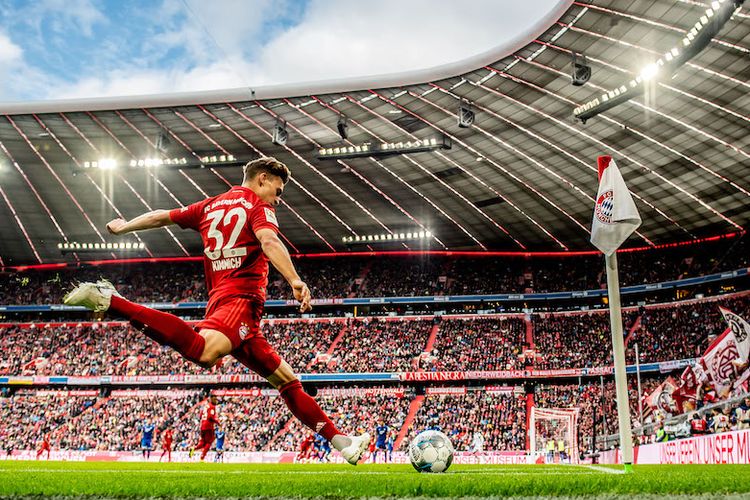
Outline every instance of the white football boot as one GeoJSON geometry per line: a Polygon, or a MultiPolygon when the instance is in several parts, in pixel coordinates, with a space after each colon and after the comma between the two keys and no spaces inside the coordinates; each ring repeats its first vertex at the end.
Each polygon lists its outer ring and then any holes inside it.
{"type": "Polygon", "coordinates": [[[112,295],[120,296],[112,283],[106,280],[100,280],[94,283],[90,282],[79,283],[75,288],[66,294],[63,300],[63,304],[74,306],[83,306],[95,312],[101,312],[105,311],[109,308],[112,295]]]}
{"type": "Polygon", "coordinates": [[[369,434],[366,432],[358,436],[351,437],[351,444],[340,451],[341,455],[352,465],[357,465],[363,454],[367,450],[371,438],[369,434]]]}

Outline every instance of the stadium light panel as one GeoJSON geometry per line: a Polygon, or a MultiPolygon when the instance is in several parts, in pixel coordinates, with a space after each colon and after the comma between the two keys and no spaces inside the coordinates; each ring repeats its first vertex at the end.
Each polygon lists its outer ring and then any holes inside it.
{"type": "Polygon", "coordinates": [[[675,47],[668,51],[664,56],[645,68],[639,75],[626,86],[611,90],[602,95],[591,100],[574,109],[574,116],[584,123],[589,119],[616,106],[642,94],[645,90],[645,83],[669,77],[675,73],[678,69],[702,51],[719,32],[742,4],[744,0],[714,2],[685,34],[682,40],[682,49],[675,47]]]}
{"type": "Polygon", "coordinates": [[[451,149],[452,145],[449,137],[441,136],[440,138],[410,139],[405,141],[391,142],[383,142],[376,144],[367,143],[342,147],[326,147],[318,149],[318,160],[336,160],[366,157],[384,157],[398,155],[433,151],[441,149],[451,149]]]}
{"type": "Polygon", "coordinates": [[[647,81],[655,77],[659,70],[659,66],[656,64],[650,64],[643,69],[640,74],[641,78],[645,81],[647,81]]]}
{"type": "Polygon", "coordinates": [[[142,242],[118,242],[114,243],[94,242],[85,242],[81,243],[77,242],[59,242],[56,247],[64,254],[72,252],[81,253],[87,253],[117,250],[136,251],[145,249],[145,244],[142,242]]]}
{"type": "MultiPolygon", "coordinates": [[[[241,159],[231,154],[222,153],[220,154],[205,154],[196,158],[189,159],[185,157],[154,157],[134,158],[121,164],[133,168],[155,168],[163,166],[182,168],[201,168],[207,166],[215,167],[232,166],[237,166],[245,163],[250,159],[241,159]]],[[[92,168],[106,170],[117,168],[120,164],[119,160],[114,158],[106,158],[90,161],[84,161],[80,166],[87,169],[92,168]]]]}
{"type": "Polygon", "coordinates": [[[342,236],[342,242],[346,244],[358,243],[383,242],[403,241],[414,240],[424,240],[432,237],[432,233],[428,230],[420,230],[411,232],[382,234],[347,236],[342,236]]]}

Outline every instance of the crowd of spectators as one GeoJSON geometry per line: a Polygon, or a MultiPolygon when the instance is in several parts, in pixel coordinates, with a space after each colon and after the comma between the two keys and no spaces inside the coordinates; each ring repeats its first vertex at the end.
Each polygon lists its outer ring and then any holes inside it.
{"type": "Polygon", "coordinates": [[[45,437],[53,438],[52,434],[76,419],[79,415],[93,407],[96,402],[96,396],[71,396],[64,393],[50,393],[39,396],[33,393],[29,394],[22,394],[12,397],[0,397],[0,445],[5,449],[35,449],[45,437]]]}
{"type": "Polygon", "coordinates": [[[172,391],[170,395],[160,394],[156,395],[115,397],[103,398],[89,409],[63,425],[53,434],[52,446],[61,449],[126,451],[141,449],[142,426],[148,423],[155,425],[155,438],[153,442],[156,447],[160,447],[160,433],[168,427],[173,428],[176,444],[191,438],[195,435],[195,429],[185,425],[182,417],[200,402],[199,391],[172,391]]]}
{"type": "MultiPolygon", "coordinates": [[[[609,316],[606,311],[577,314],[557,314],[535,315],[533,319],[533,335],[536,353],[535,368],[542,369],[579,368],[605,366],[610,364],[612,345],[610,335],[610,323],[609,316]]],[[[627,314],[624,324],[629,325],[632,321],[631,314],[627,314]]]]}
{"type": "MultiPolygon", "coordinates": [[[[607,286],[602,256],[550,257],[473,257],[427,256],[310,258],[296,258],[295,264],[310,287],[313,298],[334,298],[358,296],[400,296],[455,295],[483,293],[523,293],[599,289],[607,286]]],[[[115,283],[122,295],[138,302],[167,302],[206,301],[202,262],[197,261],[183,262],[93,266],[42,271],[8,272],[0,280],[0,304],[58,304],[71,282],[106,278],[115,283]]],[[[750,266],[750,249],[745,236],[700,244],[640,252],[622,252],[619,261],[621,286],[672,280],[750,266]]],[[[267,295],[269,299],[292,299],[290,289],[276,271],[271,270],[267,295]]]]}
{"type": "MultiPolygon", "coordinates": [[[[14,395],[0,397],[0,416],[5,424],[0,427],[0,445],[3,450],[37,449],[45,437],[54,449],[76,450],[140,451],[143,424],[154,424],[153,450],[161,450],[161,435],[168,427],[174,431],[174,450],[188,451],[199,439],[200,413],[206,395],[197,390],[135,391],[131,394],[113,394],[109,396],[83,395],[67,392],[22,390],[14,395]]],[[[448,435],[457,451],[474,451],[476,434],[482,434],[484,450],[514,451],[526,449],[526,395],[519,389],[504,393],[464,388],[452,388],[448,394],[428,393],[424,398],[401,443],[402,450],[415,435],[426,429],[437,429],[448,435]]],[[[218,428],[226,432],[226,448],[231,451],[299,451],[301,442],[312,433],[292,416],[279,396],[271,392],[267,394],[230,396],[221,398],[217,406],[218,428]]],[[[580,384],[537,384],[534,391],[534,406],[546,409],[578,408],[577,434],[579,449],[572,452],[583,453],[594,451],[593,441],[596,436],[599,449],[608,448],[612,442],[602,440],[607,436],[616,436],[618,429],[614,381],[585,381],[580,384]]],[[[377,387],[371,392],[342,389],[322,390],[316,399],[337,427],[346,433],[372,432],[382,422],[389,427],[388,436],[395,440],[403,429],[414,395],[412,390],[405,388],[388,393],[377,387]]],[[[645,412],[645,418],[639,414],[636,377],[628,379],[630,413],[638,444],[704,434],[750,428],[750,397],[739,398],[706,411],[693,411],[677,423],[667,421],[657,412],[645,412]],[[644,425],[644,436],[637,430],[644,425]]],[[[646,395],[665,380],[666,375],[646,376],[641,380],[642,394],[646,395]]],[[[537,430],[545,428],[541,421],[537,430]]]]}
{"type": "Polygon", "coordinates": [[[468,451],[471,447],[475,432],[480,432],[484,439],[484,449],[510,451],[526,449],[526,398],[522,392],[509,394],[473,391],[462,394],[441,394],[427,395],[413,422],[408,435],[412,437],[426,429],[437,429],[449,436],[455,449],[459,451],[468,451]]]}
{"type": "Polygon", "coordinates": [[[422,361],[421,365],[425,370],[442,371],[462,371],[473,370],[482,371],[524,369],[524,357],[523,352],[526,328],[523,318],[517,317],[498,318],[488,317],[466,319],[446,319],[441,322],[439,332],[432,350],[422,361]]]}
{"type": "Polygon", "coordinates": [[[694,302],[680,306],[642,308],[640,312],[641,322],[629,342],[628,360],[635,361],[634,344],[638,342],[640,362],[648,362],[699,357],[705,352],[711,339],[720,334],[726,329],[727,325],[719,310],[720,305],[745,318],[750,318],[750,297],[745,296],[717,301],[694,302]]]}
{"type": "MultiPolygon", "coordinates": [[[[750,317],[750,296],[745,295],[716,300],[694,301],[651,307],[643,307],[623,313],[623,331],[626,338],[626,362],[635,364],[635,346],[638,345],[640,363],[644,363],[696,358],[704,353],[710,341],[726,329],[727,325],[719,310],[719,306],[725,307],[744,317],[750,317]]],[[[562,313],[533,315],[533,335],[536,353],[535,368],[542,369],[577,368],[607,366],[612,364],[612,347],[609,314],[605,311],[567,314],[562,313]]]]}
{"type": "MultiPolygon", "coordinates": [[[[605,311],[544,314],[531,316],[533,347],[526,343],[526,322],[519,316],[481,316],[470,318],[388,318],[306,319],[291,321],[270,320],[263,323],[262,333],[298,373],[433,371],[488,371],[532,368],[542,370],[601,367],[612,365],[612,350],[608,315],[605,311]],[[428,351],[428,340],[436,328],[434,343],[428,351]]],[[[118,375],[250,374],[250,370],[229,356],[209,371],[185,360],[171,348],[163,347],[127,324],[115,323],[28,325],[17,324],[0,326],[0,375],[64,375],[87,376],[118,375]]],[[[724,306],[744,317],[750,317],[750,295],[742,295],[716,300],[705,300],[633,309],[623,314],[627,363],[635,364],[635,347],[637,343],[641,363],[659,362],[700,357],[712,339],[727,327],[718,306],[724,306]]]]}
{"type": "MultiPolygon", "coordinates": [[[[184,359],[172,349],[161,346],[131,326],[112,323],[95,323],[84,325],[73,324],[50,326],[40,324],[31,328],[15,325],[0,327],[0,375],[72,375],[81,376],[206,374],[206,370],[184,359]]],[[[302,371],[312,362],[317,353],[324,352],[344,326],[344,322],[312,321],[264,323],[263,333],[295,370],[302,371]]],[[[251,371],[230,356],[209,372],[219,374],[247,374],[251,371]]]]}
{"type": "Polygon", "coordinates": [[[366,318],[350,321],[349,330],[336,347],[333,362],[328,366],[333,366],[333,371],[344,372],[386,372],[411,371],[417,368],[419,357],[424,351],[429,336],[434,324],[433,319],[389,319],[366,318]]]}

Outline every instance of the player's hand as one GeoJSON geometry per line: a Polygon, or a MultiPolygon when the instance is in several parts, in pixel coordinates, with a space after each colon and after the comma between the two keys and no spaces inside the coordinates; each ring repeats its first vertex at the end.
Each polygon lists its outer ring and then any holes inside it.
{"type": "Polygon", "coordinates": [[[311,296],[310,291],[306,283],[299,279],[296,279],[291,282],[294,297],[300,304],[300,312],[303,313],[312,309],[311,302],[311,296]]]}
{"type": "Polygon", "coordinates": [[[106,227],[109,233],[116,235],[122,234],[123,232],[122,230],[126,224],[125,220],[121,218],[117,218],[107,223],[106,227]]]}

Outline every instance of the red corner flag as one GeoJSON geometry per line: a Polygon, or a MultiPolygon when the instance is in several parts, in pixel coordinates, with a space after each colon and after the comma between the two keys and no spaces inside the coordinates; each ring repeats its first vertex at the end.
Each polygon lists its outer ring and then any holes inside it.
{"type": "Polygon", "coordinates": [[[593,217],[591,236],[591,243],[606,255],[612,255],[620,246],[641,224],[641,219],[634,202],[616,165],[611,156],[600,156],[598,159],[599,185],[593,217]]]}

